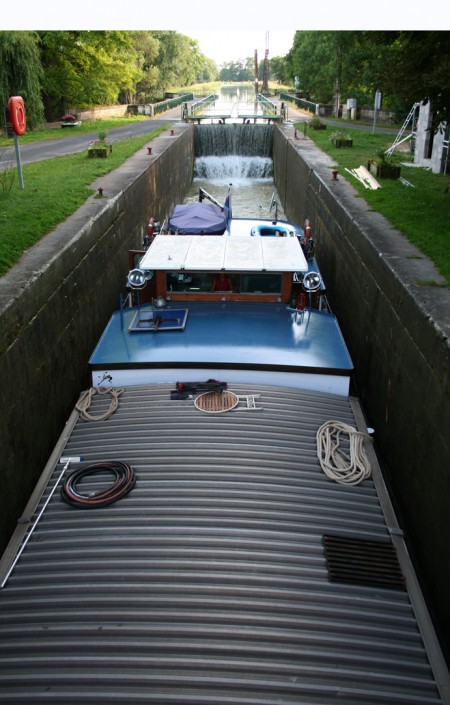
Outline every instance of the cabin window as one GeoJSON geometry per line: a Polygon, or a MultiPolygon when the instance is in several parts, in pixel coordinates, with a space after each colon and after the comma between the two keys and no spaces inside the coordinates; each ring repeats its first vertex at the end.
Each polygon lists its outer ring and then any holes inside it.
{"type": "Polygon", "coordinates": [[[282,278],[280,274],[256,273],[252,274],[246,273],[240,275],[240,289],[242,293],[263,294],[280,294],[281,292],[282,278]]]}
{"type": "Polygon", "coordinates": [[[277,274],[260,272],[250,273],[208,272],[177,272],[167,273],[166,284],[167,292],[193,294],[217,292],[225,292],[255,294],[280,294],[282,289],[282,274],[277,274]]]}
{"type": "Polygon", "coordinates": [[[204,293],[212,291],[212,274],[204,272],[172,272],[167,274],[167,292],[188,293],[196,294],[204,292],[204,293]]]}

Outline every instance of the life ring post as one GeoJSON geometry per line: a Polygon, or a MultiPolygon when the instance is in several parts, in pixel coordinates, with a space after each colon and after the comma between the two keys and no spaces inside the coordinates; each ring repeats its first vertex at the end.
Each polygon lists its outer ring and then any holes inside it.
{"type": "Polygon", "coordinates": [[[14,133],[14,142],[16,159],[17,165],[19,184],[21,189],[24,189],[24,185],[22,169],[20,153],[19,142],[18,137],[16,133],[14,133]]]}
{"type": "Polygon", "coordinates": [[[18,175],[20,188],[24,188],[23,178],[18,136],[24,134],[26,127],[26,114],[24,102],[21,96],[11,96],[8,102],[8,106],[9,118],[12,124],[18,175]]]}
{"type": "Polygon", "coordinates": [[[14,133],[20,136],[24,134],[26,130],[26,114],[24,102],[21,96],[13,96],[9,98],[8,105],[9,118],[12,124],[14,133]]]}

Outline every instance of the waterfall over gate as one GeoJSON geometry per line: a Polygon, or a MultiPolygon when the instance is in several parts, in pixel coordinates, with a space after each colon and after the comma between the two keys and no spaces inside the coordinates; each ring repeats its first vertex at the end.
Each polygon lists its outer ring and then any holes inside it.
{"type": "Polygon", "coordinates": [[[270,157],[230,155],[231,156],[204,156],[195,158],[194,172],[194,176],[201,179],[222,180],[229,182],[230,180],[255,179],[272,179],[273,175],[273,163],[270,157]]]}
{"type": "Polygon", "coordinates": [[[227,156],[231,155],[271,157],[272,151],[273,125],[245,124],[232,123],[228,124],[194,125],[194,152],[196,157],[207,156],[227,156]]]}
{"type": "MultiPolygon", "coordinates": [[[[191,191],[187,195],[186,202],[198,201],[198,188],[202,187],[222,204],[231,183],[232,185],[232,205],[234,217],[268,217],[268,207],[275,190],[273,175],[272,147],[274,126],[265,124],[241,124],[237,123],[223,124],[221,123],[194,125],[194,177],[191,191]]],[[[285,216],[280,205],[278,213],[281,220],[285,216]]]]}

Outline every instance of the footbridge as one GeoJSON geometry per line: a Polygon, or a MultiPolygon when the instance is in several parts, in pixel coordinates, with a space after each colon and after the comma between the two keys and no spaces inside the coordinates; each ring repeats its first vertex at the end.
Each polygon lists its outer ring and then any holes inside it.
{"type": "Polygon", "coordinates": [[[200,124],[204,121],[221,124],[229,122],[249,124],[254,123],[270,123],[283,122],[287,116],[287,109],[284,102],[272,101],[258,92],[252,105],[248,103],[241,104],[236,101],[229,103],[221,102],[218,95],[213,94],[192,103],[185,102],[182,106],[182,120],[186,122],[194,122],[200,124]]]}

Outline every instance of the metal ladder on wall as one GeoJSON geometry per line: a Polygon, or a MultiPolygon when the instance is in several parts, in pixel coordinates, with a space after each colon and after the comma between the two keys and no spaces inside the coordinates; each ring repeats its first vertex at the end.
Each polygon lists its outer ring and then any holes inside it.
{"type": "Polygon", "coordinates": [[[414,103],[392,145],[386,150],[385,155],[391,156],[397,146],[408,139],[415,139],[416,133],[418,110],[420,106],[419,102],[414,103]],[[405,138],[403,135],[406,129],[412,120],[411,131],[405,138]]]}

